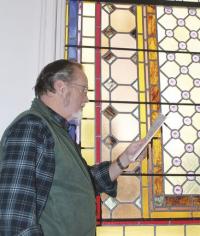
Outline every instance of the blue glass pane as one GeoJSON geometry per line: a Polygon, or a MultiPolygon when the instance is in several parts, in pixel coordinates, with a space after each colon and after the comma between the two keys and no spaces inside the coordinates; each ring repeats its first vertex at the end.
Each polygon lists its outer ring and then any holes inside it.
{"type": "MultiPolygon", "coordinates": [[[[77,36],[78,18],[78,2],[73,0],[70,0],[69,3],[69,40],[68,44],[71,45],[77,45],[77,36]]],[[[68,50],[68,59],[71,59],[76,60],[77,58],[77,49],[74,47],[69,47],[68,50]]]]}

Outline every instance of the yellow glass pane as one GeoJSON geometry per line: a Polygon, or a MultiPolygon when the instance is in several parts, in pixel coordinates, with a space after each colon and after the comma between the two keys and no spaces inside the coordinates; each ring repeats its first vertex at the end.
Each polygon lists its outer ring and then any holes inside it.
{"type": "Polygon", "coordinates": [[[121,32],[129,32],[135,28],[135,15],[128,10],[117,9],[119,10],[113,12],[111,15],[111,25],[116,31],[121,32]]]}
{"type": "Polygon", "coordinates": [[[143,32],[143,17],[142,10],[142,6],[137,6],[137,30],[138,34],[144,33],[143,32]]]}
{"type": "MultiPolygon", "coordinates": [[[[149,180],[147,176],[142,176],[142,187],[144,188],[148,186],[149,186],[149,180]]],[[[142,168],[142,173],[148,173],[146,170],[145,172],[142,168]]],[[[146,200],[147,203],[148,197],[149,196],[145,196],[146,200]]],[[[146,205],[142,207],[145,207],[143,208],[147,207],[148,209],[148,206],[146,205]]],[[[145,162],[144,160],[143,162],[145,162]]],[[[144,200],[145,202],[145,199],[144,200]]]]}
{"type": "Polygon", "coordinates": [[[145,92],[145,81],[144,78],[145,80],[144,69],[144,64],[143,63],[139,63],[138,67],[139,69],[139,88],[141,92],[145,92]]]}
{"type": "Polygon", "coordinates": [[[154,165],[158,166],[158,165],[160,166],[162,164],[161,161],[162,152],[161,147],[161,140],[159,139],[153,139],[153,161],[154,165]]]}
{"type": "Polygon", "coordinates": [[[143,35],[138,35],[138,49],[143,49],[143,35]]]}
{"type": "Polygon", "coordinates": [[[173,236],[184,236],[184,226],[156,226],[156,236],[170,236],[168,235],[173,236]]]}
{"type": "MultiPolygon", "coordinates": [[[[143,213],[142,217],[147,218],[149,217],[149,203],[148,192],[148,188],[144,187],[142,189],[142,205],[143,213]]],[[[142,178],[143,180],[143,177],[142,178]]],[[[142,182],[143,184],[143,181],[142,182]]]]}
{"type": "Polygon", "coordinates": [[[82,117],[85,118],[94,118],[95,114],[95,104],[92,102],[90,102],[86,104],[83,110],[82,117]]]}
{"type": "Polygon", "coordinates": [[[95,56],[95,52],[94,49],[88,48],[82,48],[82,61],[83,63],[86,62],[94,63],[95,56]]]}
{"type": "MultiPolygon", "coordinates": [[[[146,106],[144,105],[140,105],[140,122],[147,124],[146,123],[146,106]]],[[[145,100],[142,99],[145,99],[145,95],[141,93],[140,94],[140,102],[145,100]]]]}
{"type": "Polygon", "coordinates": [[[81,125],[81,143],[82,147],[94,147],[95,130],[95,125],[93,120],[82,120],[81,125]]]}
{"type": "Polygon", "coordinates": [[[94,150],[92,149],[82,149],[81,152],[83,157],[86,161],[89,166],[90,164],[90,166],[95,164],[95,157],[94,150]]]}
{"type": "Polygon", "coordinates": [[[135,236],[133,235],[140,236],[154,236],[154,226],[126,226],[125,229],[125,236],[135,236]]]}
{"type": "Polygon", "coordinates": [[[95,19],[93,18],[83,17],[82,19],[83,23],[82,30],[82,34],[83,36],[87,36],[94,37],[95,35],[95,19]]]}
{"type": "Polygon", "coordinates": [[[123,236],[123,227],[119,226],[100,226],[102,227],[97,227],[96,234],[97,232],[97,236],[123,236]]]}
{"type": "Polygon", "coordinates": [[[144,138],[145,137],[147,132],[146,131],[146,124],[140,124],[140,126],[141,138],[144,138]]]}
{"type": "Polygon", "coordinates": [[[186,225],[186,236],[198,236],[200,232],[200,225],[186,225]]]}
{"type": "MultiPolygon", "coordinates": [[[[148,164],[147,166],[148,162],[147,164],[147,159],[144,159],[142,162],[142,173],[148,173],[148,164]]],[[[147,179],[147,176],[142,176],[144,177],[143,182],[146,177],[147,179]]]]}
{"type": "MultiPolygon", "coordinates": [[[[196,218],[194,217],[200,217],[200,212],[192,212],[192,217],[196,218]]],[[[196,235],[195,234],[195,236],[196,236],[196,235]]]]}
{"type": "Polygon", "coordinates": [[[145,95],[146,94],[141,92],[140,95],[140,102],[144,102],[146,97],[145,95]]]}
{"type": "Polygon", "coordinates": [[[93,3],[83,3],[83,15],[86,16],[94,16],[95,14],[95,4],[93,3]]]}
{"type": "Polygon", "coordinates": [[[83,64],[84,71],[88,79],[88,89],[93,90],[94,90],[95,86],[95,68],[94,64],[84,64],[83,62],[82,66],[83,64]]]}
{"type": "Polygon", "coordinates": [[[138,52],[138,61],[140,62],[144,62],[144,53],[142,52],[138,52]]]}
{"type": "Polygon", "coordinates": [[[152,212],[151,215],[152,218],[172,218],[170,217],[177,218],[191,218],[191,213],[189,212],[152,212]]]}

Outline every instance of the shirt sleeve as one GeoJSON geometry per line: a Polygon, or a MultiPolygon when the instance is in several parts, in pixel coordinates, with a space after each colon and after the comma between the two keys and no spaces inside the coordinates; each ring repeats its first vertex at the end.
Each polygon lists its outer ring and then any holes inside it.
{"type": "Polygon", "coordinates": [[[99,164],[89,167],[89,171],[92,178],[96,193],[97,194],[104,192],[113,197],[116,197],[117,193],[117,181],[111,181],[109,173],[109,167],[111,163],[112,162],[106,161],[99,164]]]}
{"type": "Polygon", "coordinates": [[[53,157],[48,149],[50,145],[46,136],[47,132],[41,124],[41,119],[33,116],[29,116],[19,120],[7,130],[6,134],[3,139],[3,148],[1,164],[0,181],[0,235],[3,236],[17,235],[22,236],[42,236],[43,234],[42,230],[39,224],[39,217],[47,199],[53,175],[53,157]],[[46,167],[45,166],[44,160],[47,156],[50,158],[46,167]]]}

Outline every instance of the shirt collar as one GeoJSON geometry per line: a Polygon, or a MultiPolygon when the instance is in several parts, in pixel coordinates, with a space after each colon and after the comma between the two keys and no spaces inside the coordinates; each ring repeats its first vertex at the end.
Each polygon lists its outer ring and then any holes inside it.
{"type": "Polygon", "coordinates": [[[55,118],[56,122],[64,128],[72,139],[75,141],[76,140],[76,136],[75,132],[76,128],[76,121],[73,120],[69,121],[68,121],[61,116],[53,110],[51,108],[47,107],[49,110],[54,120],[55,118]]]}
{"type": "Polygon", "coordinates": [[[49,107],[44,104],[47,108],[51,114],[52,118],[61,126],[66,129],[68,129],[69,123],[67,120],[53,110],[49,107]]]}

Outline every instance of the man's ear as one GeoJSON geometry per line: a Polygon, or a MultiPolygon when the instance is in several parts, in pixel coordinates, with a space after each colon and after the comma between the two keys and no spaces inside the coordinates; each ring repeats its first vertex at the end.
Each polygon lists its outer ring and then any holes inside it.
{"type": "Polygon", "coordinates": [[[57,94],[63,94],[64,91],[67,87],[65,82],[61,80],[56,80],[54,83],[54,88],[57,94]]]}

